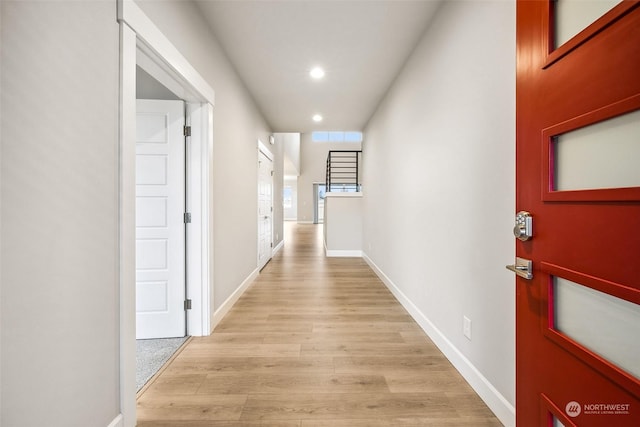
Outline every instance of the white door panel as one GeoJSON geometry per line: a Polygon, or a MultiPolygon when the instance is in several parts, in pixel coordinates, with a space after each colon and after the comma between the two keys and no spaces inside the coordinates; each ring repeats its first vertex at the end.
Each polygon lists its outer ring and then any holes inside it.
{"type": "Polygon", "coordinates": [[[136,158],[136,185],[166,185],[168,174],[167,168],[168,158],[166,155],[150,155],[138,154],[136,158]]]}
{"type": "Polygon", "coordinates": [[[136,335],[138,339],[176,337],[185,336],[185,232],[183,218],[185,201],[184,138],[183,134],[184,120],[184,105],[182,101],[137,100],[136,182],[136,335]]]}
{"type": "Polygon", "coordinates": [[[138,197],[136,205],[136,227],[168,227],[168,198],[160,196],[150,196],[148,197],[138,197]]]}

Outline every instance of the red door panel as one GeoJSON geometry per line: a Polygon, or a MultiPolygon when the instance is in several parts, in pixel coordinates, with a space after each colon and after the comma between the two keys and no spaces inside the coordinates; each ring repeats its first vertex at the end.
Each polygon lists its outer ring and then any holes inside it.
{"type": "MultiPolygon", "coordinates": [[[[533,215],[534,235],[530,240],[516,242],[516,256],[533,261],[533,280],[516,277],[516,416],[518,427],[551,426],[554,417],[566,426],[605,427],[640,426],[640,379],[586,346],[555,328],[555,314],[554,277],[564,278],[587,288],[640,305],[640,186],[617,188],[556,191],[554,147],[558,135],[632,112],[640,109],[640,2],[625,0],[562,46],[553,49],[554,3],[546,0],[517,0],[517,76],[516,211],[528,211],[533,215]]],[[[590,314],[596,319],[604,314],[595,310],[590,314]]],[[[629,340],[640,340],[640,336],[629,336],[629,340]]],[[[615,164],[602,166],[615,170],[615,164]]]]}

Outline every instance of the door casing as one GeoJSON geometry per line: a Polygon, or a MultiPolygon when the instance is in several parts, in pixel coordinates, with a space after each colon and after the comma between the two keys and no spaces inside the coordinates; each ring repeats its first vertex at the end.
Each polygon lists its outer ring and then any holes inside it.
{"type": "Polygon", "coordinates": [[[273,243],[273,193],[274,189],[273,180],[273,161],[274,157],[272,152],[268,148],[262,141],[258,140],[258,157],[257,161],[258,181],[258,215],[257,258],[257,267],[260,271],[272,257],[273,243]],[[268,224],[270,239],[269,237],[270,248],[261,248],[261,238],[260,233],[261,221],[263,221],[264,213],[261,212],[260,188],[262,183],[260,174],[261,160],[263,156],[269,161],[271,162],[270,185],[270,198],[271,196],[270,204],[271,210],[268,214],[269,220],[269,226],[268,224]],[[268,252],[265,258],[261,259],[260,254],[262,249],[268,252]]]}
{"type": "Polygon", "coordinates": [[[187,270],[190,279],[188,294],[192,300],[192,307],[187,316],[190,335],[210,335],[213,303],[212,280],[213,274],[211,260],[213,256],[212,203],[211,197],[213,148],[213,108],[215,97],[214,91],[204,79],[132,0],[118,0],[117,10],[120,27],[120,93],[119,168],[119,255],[118,259],[120,304],[120,413],[118,426],[133,427],[137,424],[136,416],[135,297],[135,163],[136,65],[140,66],[187,103],[187,125],[191,125],[190,175],[188,179],[192,194],[200,197],[191,197],[189,209],[192,214],[192,226],[187,238],[187,251],[192,255],[187,270]]]}

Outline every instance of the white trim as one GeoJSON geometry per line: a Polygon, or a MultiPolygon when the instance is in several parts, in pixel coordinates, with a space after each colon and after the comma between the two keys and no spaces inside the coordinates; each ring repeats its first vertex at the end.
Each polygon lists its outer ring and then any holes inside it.
{"type": "Polygon", "coordinates": [[[123,414],[119,414],[110,424],[106,427],[124,427],[124,419],[122,415],[123,414]]]}
{"type": "Polygon", "coordinates": [[[242,283],[227,299],[213,314],[212,319],[211,328],[211,332],[215,328],[242,295],[250,286],[257,277],[259,273],[259,269],[255,269],[242,283]]]}
{"type": "Polygon", "coordinates": [[[198,98],[191,91],[185,89],[178,80],[179,79],[172,70],[165,66],[160,65],[154,58],[157,55],[153,52],[140,41],[139,40],[137,48],[137,66],[145,71],[159,82],[171,92],[179,99],[187,101],[193,101],[198,98]]]}
{"type": "Polygon", "coordinates": [[[326,238],[323,243],[326,257],[363,257],[363,250],[331,250],[327,249],[326,238]]]}
{"type": "Polygon", "coordinates": [[[274,160],[274,156],[273,154],[267,146],[266,146],[259,138],[257,142],[258,146],[258,150],[264,154],[267,158],[273,162],[274,160]]]}
{"type": "Polygon", "coordinates": [[[189,168],[187,181],[188,185],[188,209],[192,214],[192,222],[187,229],[187,252],[188,256],[187,271],[187,298],[192,299],[192,309],[187,312],[187,323],[189,336],[203,336],[208,335],[210,330],[211,296],[210,252],[213,247],[209,230],[210,218],[210,187],[209,183],[212,147],[212,109],[211,104],[187,103],[187,120],[192,129],[192,135],[188,144],[189,168]]]}
{"type": "Polygon", "coordinates": [[[140,49],[145,50],[161,60],[155,62],[170,73],[181,83],[186,83],[191,92],[204,98],[208,102],[215,106],[215,93],[213,89],[179,51],[150,20],[133,0],[118,0],[118,20],[129,26],[136,34],[138,39],[143,42],[140,49]]]}
{"type": "Polygon", "coordinates": [[[135,295],[135,162],[136,119],[136,35],[127,25],[120,25],[120,91],[119,144],[119,253],[118,266],[119,270],[120,336],[120,412],[123,418],[123,427],[134,427],[136,423],[136,351],[135,330],[136,318],[135,295]]]}
{"type": "Polygon", "coordinates": [[[391,280],[364,252],[363,258],[401,304],[459,372],[503,424],[507,427],[515,427],[515,408],[509,402],[489,381],[447,338],[428,318],[391,280]]]}
{"type": "Polygon", "coordinates": [[[298,224],[314,224],[314,222],[312,221],[308,221],[304,220],[306,221],[297,221],[298,224]]]}
{"type": "Polygon", "coordinates": [[[329,250],[325,248],[325,255],[328,257],[362,257],[363,254],[361,250],[329,250]]]}
{"type": "Polygon", "coordinates": [[[283,248],[284,244],[284,240],[283,240],[273,248],[272,252],[272,256],[274,256],[283,248]]]}
{"type": "MultiPolygon", "coordinates": [[[[259,271],[271,260],[273,255],[269,256],[261,265],[260,254],[260,237],[259,233],[261,220],[263,219],[260,212],[260,208],[259,191],[261,183],[260,172],[260,166],[261,162],[260,157],[261,152],[271,163],[271,172],[270,176],[271,186],[271,204],[270,227],[271,245],[273,244],[274,228],[273,214],[274,196],[274,155],[266,145],[259,139],[257,141],[257,158],[256,162],[257,168],[257,183],[256,183],[258,191],[257,195],[257,228],[258,232],[256,236],[257,252],[257,258],[256,262],[259,271]]],[[[273,254],[273,246],[272,249],[273,254]]]]}
{"type": "Polygon", "coordinates": [[[361,198],[363,197],[363,193],[361,192],[326,192],[324,197],[345,198],[361,198]]]}

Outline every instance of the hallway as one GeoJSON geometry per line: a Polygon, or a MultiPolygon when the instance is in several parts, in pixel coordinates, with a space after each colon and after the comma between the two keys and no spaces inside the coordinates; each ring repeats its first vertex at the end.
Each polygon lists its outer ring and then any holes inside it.
{"type": "Polygon", "coordinates": [[[194,338],[138,399],[138,427],[266,426],[349,426],[498,426],[502,425],[417,325],[362,259],[352,258],[324,258],[321,226],[285,223],[285,246],[273,259],[209,337],[194,338]]]}

